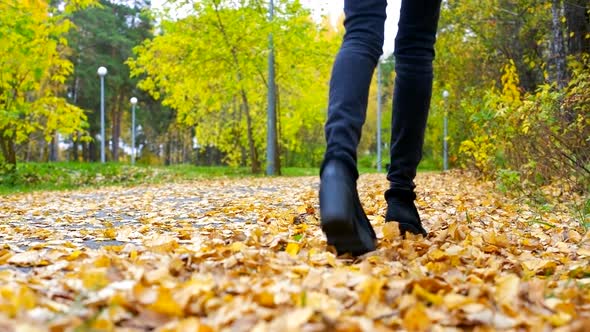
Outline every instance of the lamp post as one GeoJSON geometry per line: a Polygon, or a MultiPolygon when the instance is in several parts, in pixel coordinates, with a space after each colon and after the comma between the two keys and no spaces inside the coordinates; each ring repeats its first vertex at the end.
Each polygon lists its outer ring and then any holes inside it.
{"type": "MultiPolygon", "coordinates": [[[[267,98],[268,102],[267,117],[267,167],[266,174],[271,176],[276,174],[276,159],[277,148],[276,144],[277,140],[276,125],[276,113],[275,108],[276,104],[275,97],[275,67],[274,50],[273,37],[272,32],[269,35],[268,79],[268,94],[267,98]]],[[[273,0],[270,0],[268,11],[270,24],[272,24],[274,13],[274,4],[273,0]]]]}
{"type": "Polygon", "coordinates": [[[443,167],[444,171],[448,171],[448,105],[447,101],[450,94],[447,90],[444,90],[442,95],[444,100],[444,119],[443,142],[443,167]]]}
{"type": "Polygon", "coordinates": [[[381,123],[382,101],[382,72],[381,63],[379,60],[377,67],[378,90],[377,95],[377,171],[381,173],[382,167],[382,161],[381,130],[381,123]]]}
{"type": "Polygon", "coordinates": [[[101,117],[100,121],[101,125],[101,163],[105,163],[105,112],[104,107],[105,109],[104,94],[104,78],[107,74],[107,68],[103,66],[99,67],[97,72],[100,77],[101,91],[101,117]]]}
{"type": "Polygon", "coordinates": [[[131,164],[134,165],[135,163],[135,139],[136,135],[135,133],[136,129],[135,122],[135,108],[138,101],[139,100],[135,97],[130,98],[130,102],[132,106],[132,126],[131,143],[132,147],[131,152],[131,164]]]}

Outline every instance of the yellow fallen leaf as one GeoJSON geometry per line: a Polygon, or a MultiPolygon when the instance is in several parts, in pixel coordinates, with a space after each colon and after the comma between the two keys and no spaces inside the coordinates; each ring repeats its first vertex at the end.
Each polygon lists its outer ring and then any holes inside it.
{"type": "Polygon", "coordinates": [[[15,301],[17,308],[22,309],[27,309],[27,310],[31,309],[35,307],[37,303],[36,294],[30,288],[25,286],[21,286],[19,290],[19,292],[15,301]]]}
{"type": "Polygon", "coordinates": [[[152,284],[161,283],[169,278],[170,276],[169,270],[167,266],[162,266],[157,269],[149,271],[144,274],[144,279],[148,284],[152,284]]]}
{"type": "Polygon", "coordinates": [[[0,249],[0,265],[4,265],[12,256],[12,254],[10,250],[2,249],[0,249]]]}
{"type": "Polygon", "coordinates": [[[576,253],[580,256],[585,257],[590,257],[590,248],[579,248],[576,253]]]}
{"type": "Polygon", "coordinates": [[[497,303],[501,305],[504,309],[508,309],[512,312],[517,310],[516,306],[517,306],[519,288],[520,284],[520,279],[517,275],[513,274],[508,274],[498,278],[496,282],[496,288],[494,296],[497,303]]]}
{"type": "Polygon", "coordinates": [[[271,293],[267,291],[263,291],[254,295],[254,300],[259,304],[266,307],[273,307],[275,304],[274,299],[274,295],[271,293]]]}
{"type": "Polygon", "coordinates": [[[151,287],[144,287],[142,284],[138,283],[132,288],[132,293],[134,297],[138,302],[142,304],[147,305],[151,304],[156,301],[158,297],[158,293],[157,290],[151,287]]]}
{"type": "Polygon", "coordinates": [[[419,285],[426,290],[432,293],[437,293],[441,290],[445,291],[446,292],[450,291],[452,288],[446,281],[438,279],[439,278],[430,278],[426,277],[428,278],[422,278],[416,281],[415,283],[419,285]]]}
{"type": "Polygon", "coordinates": [[[167,234],[158,234],[144,241],[144,245],[154,252],[161,253],[168,253],[178,248],[178,243],[177,238],[167,234]]]}
{"type": "Polygon", "coordinates": [[[497,234],[496,232],[492,231],[493,232],[487,232],[483,237],[483,239],[486,243],[502,248],[510,247],[511,243],[508,239],[505,234],[497,234]]]}
{"type": "Polygon", "coordinates": [[[294,242],[291,242],[287,244],[285,251],[292,257],[296,257],[299,252],[300,248],[299,244],[294,242]]]}
{"type": "Polygon", "coordinates": [[[41,328],[32,324],[26,323],[18,323],[14,328],[14,332],[37,332],[46,331],[46,329],[41,328]]]}
{"type": "Polygon", "coordinates": [[[446,259],[448,256],[449,255],[445,252],[437,248],[430,252],[428,253],[428,257],[433,261],[437,261],[446,259]]]}
{"type": "Polygon", "coordinates": [[[494,312],[490,309],[486,309],[481,311],[473,313],[468,314],[466,317],[469,321],[481,324],[490,325],[497,329],[504,330],[510,328],[512,328],[518,324],[518,321],[499,312],[494,312]]]}
{"type": "Polygon", "coordinates": [[[382,229],[384,239],[388,239],[390,240],[400,238],[401,235],[399,229],[398,223],[394,222],[386,222],[382,229]]]}
{"type": "Polygon", "coordinates": [[[359,285],[360,290],[359,299],[360,303],[366,305],[372,301],[378,301],[381,296],[381,291],[385,283],[385,279],[379,279],[372,277],[370,277],[365,280],[359,285]]]}
{"type": "Polygon", "coordinates": [[[94,264],[95,267],[110,267],[111,265],[111,260],[108,256],[104,255],[101,255],[95,259],[94,264]]]}
{"type": "Polygon", "coordinates": [[[18,266],[43,266],[48,264],[48,262],[44,261],[42,251],[32,250],[30,251],[15,254],[10,257],[7,262],[10,264],[18,266]]]}
{"type": "Polygon", "coordinates": [[[69,261],[72,261],[80,257],[83,253],[83,252],[79,250],[74,250],[76,251],[71,252],[65,259],[69,261]]]}
{"type": "Polygon", "coordinates": [[[113,329],[114,327],[114,325],[112,321],[108,319],[98,319],[94,321],[92,325],[92,329],[94,329],[102,331],[109,331],[113,329]]]}
{"type": "Polygon", "coordinates": [[[179,322],[177,327],[175,331],[182,332],[213,332],[212,328],[200,322],[197,318],[191,317],[192,318],[185,319],[179,322]]]}
{"type": "Polygon", "coordinates": [[[336,260],[336,256],[332,253],[331,252],[327,252],[325,258],[326,256],[326,260],[327,264],[331,266],[332,267],[336,267],[338,264],[336,260]]]}
{"type": "Polygon", "coordinates": [[[174,299],[169,289],[162,287],[157,290],[157,297],[156,301],[148,305],[147,308],[155,312],[166,315],[179,317],[183,315],[184,311],[174,299]]]}
{"type": "Polygon", "coordinates": [[[435,305],[439,305],[439,304],[443,303],[443,299],[441,295],[435,294],[429,292],[423,288],[418,284],[415,284],[412,293],[419,298],[435,305]]]}
{"type": "Polygon", "coordinates": [[[526,270],[530,271],[535,274],[544,273],[552,273],[555,268],[556,268],[557,264],[553,261],[545,259],[537,258],[532,257],[521,263],[526,270]]]}
{"type": "Polygon", "coordinates": [[[572,316],[571,315],[564,312],[559,312],[557,313],[546,317],[546,320],[555,327],[559,327],[564,325],[568,323],[572,320],[572,316]]]}
{"type": "Polygon", "coordinates": [[[446,294],[443,298],[443,303],[446,308],[447,306],[447,309],[452,310],[473,302],[473,300],[466,296],[454,293],[448,293],[450,294],[446,294]]]}
{"type": "Polygon", "coordinates": [[[11,286],[6,285],[0,289],[0,313],[4,313],[10,316],[14,316],[22,310],[29,310],[35,307],[37,303],[36,296],[34,292],[29,288],[25,286],[21,286],[14,290],[11,286]]]}
{"type": "Polygon", "coordinates": [[[237,241],[238,242],[233,242],[230,246],[230,250],[233,252],[239,252],[243,251],[246,247],[246,246],[243,242],[237,241]]]}
{"type": "Polygon", "coordinates": [[[105,239],[110,239],[108,240],[115,239],[117,235],[117,231],[113,228],[107,228],[105,229],[104,229],[102,234],[105,239]]]}
{"type": "Polygon", "coordinates": [[[298,308],[300,309],[295,309],[285,313],[285,314],[276,318],[271,323],[269,331],[300,331],[302,326],[310,320],[314,313],[313,309],[309,308],[298,308]]]}
{"type": "Polygon", "coordinates": [[[81,271],[80,276],[82,281],[85,288],[90,290],[94,290],[102,288],[108,285],[110,281],[107,276],[107,270],[104,268],[93,268],[89,269],[85,269],[81,271]]]}
{"type": "Polygon", "coordinates": [[[116,292],[109,300],[109,305],[117,307],[122,307],[128,304],[129,302],[126,296],[121,292],[116,292]]]}
{"type": "Polygon", "coordinates": [[[409,308],[403,315],[402,324],[405,329],[409,331],[428,331],[432,323],[430,319],[427,314],[425,306],[420,302],[415,305],[409,308]]]}

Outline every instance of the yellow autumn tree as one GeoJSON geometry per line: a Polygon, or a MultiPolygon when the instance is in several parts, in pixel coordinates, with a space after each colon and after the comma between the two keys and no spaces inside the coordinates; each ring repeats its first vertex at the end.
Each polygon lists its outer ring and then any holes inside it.
{"type": "Polygon", "coordinates": [[[277,12],[272,24],[267,19],[264,3],[246,2],[237,5],[230,1],[208,0],[191,3],[191,14],[181,19],[164,18],[161,34],[135,48],[136,59],[129,59],[132,75],[142,77],[139,87],[177,111],[177,121],[185,125],[194,126],[197,139],[202,146],[212,146],[222,151],[230,165],[248,164],[253,172],[259,172],[265,154],[266,138],[267,80],[268,37],[271,32],[275,35],[277,103],[279,142],[282,158],[295,165],[294,157],[305,155],[304,160],[321,155],[323,134],[322,127],[326,115],[327,93],[330,68],[339,42],[331,31],[313,22],[309,12],[296,1],[281,1],[277,3],[277,12]]]}
{"type": "Polygon", "coordinates": [[[48,141],[55,132],[69,134],[84,127],[85,117],[82,110],[70,104],[63,98],[59,97],[64,87],[64,82],[73,69],[73,65],[65,57],[67,45],[64,35],[72,26],[65,16],[80,7],[91,5],[92,1],[86,0],[65,1],[62,11],[51,7],[47,0],[8,0],[0,2],[0,147],[1,155],[0,164],[6,169],[13,169],[17,163],[15,145],[25,141],[32,132],[41,131],[48,141]]]}

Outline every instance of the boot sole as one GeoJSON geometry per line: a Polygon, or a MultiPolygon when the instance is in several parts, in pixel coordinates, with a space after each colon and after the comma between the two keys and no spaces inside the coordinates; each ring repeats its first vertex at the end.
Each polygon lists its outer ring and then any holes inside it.
{"type": "Polygon", "coordinates": [[[323,231],[326,235],[328,244],[335,247],[338,255],[349,253],[356,257],[376,249],[375,243],[370,234],[357,224],[355,213],[354,202],[349,188],[341,181],[327,178],[323,180],[320,190],[320,205],[321,227],[323,231]]]}

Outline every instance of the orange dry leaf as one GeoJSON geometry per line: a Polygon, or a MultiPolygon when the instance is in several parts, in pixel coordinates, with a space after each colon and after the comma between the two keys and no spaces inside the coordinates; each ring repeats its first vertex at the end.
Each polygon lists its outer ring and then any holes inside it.
{"type": "MultiPolygon", "coordinates": [[[[476,180],[458,172],[418,175],[418,208],[429,233],[427,238],[409,236],[402,240],[396,223],[384,223],[385,201],[382,194],[389,186],[381,175],[362,175],[358,182],[359,196],[380,241],[377,250],[361,257],[339,256],[326,251],[326,239],[317,221],[317,178],[251,178],[168,183],[128,188],[88,189],[84,191],[35,193],[0,198],[0,330],[36,329],[42,331],[96,330],[209,332],[214,331],[256,332],[321,331],[437,331],[463,329],[478,331],[508,330],[531,331],[585,331],[590,313],[588,266],[590,235],[559,203],[550,211],[540,211],[495,191],[493,184],[476,180]],[[535,221],[548,220],[556,227],[546,227],[535,221]],[[106,240],[116,230],[116,240],[106,240]]],[[[562,194],[577,202],[583,199],[564,189],[562,194]]]]}
{"type": "Polygon", "coordinates": [[[394,222],[386,222],[382,229],[384,239],[392,240],[400,238],[401,235],[399,229],[398,223],[394,222]]]}
{"type": "Polygon", "coordinates": [[[268,292],[264,292],[258,293],[254,295],[254,300],[261,305],[265,307],[272,307],[275,305],[274,300],[274,296],[272,293],[268,292]]]}
{"type": "Polygon", "coordinates": [[[496,284],[495,299],[498,304],[508,312],[514,313],[517,309],[520,280],[518,276],[514,274],[507,274],[497,279],[496,284]]]}
{"type": "Polygon", "coordinates": [[[426,311],[426,307],[421,303],[417,303],[417,304],[408,309],[403,316],[403,320],[402,323],[403,327],[409,331],[426,331],[430,328],[432,324],[428,315],[426,311]]]}

